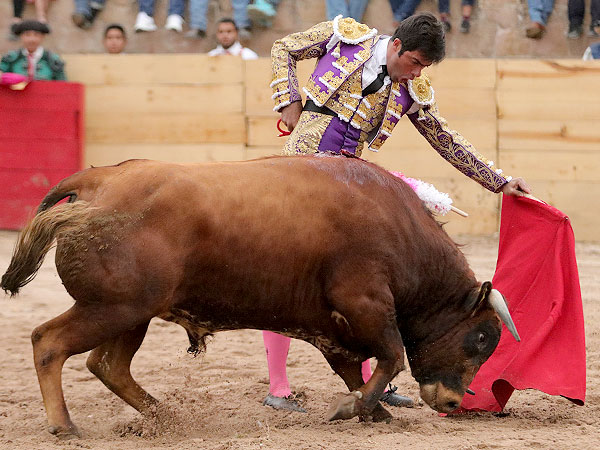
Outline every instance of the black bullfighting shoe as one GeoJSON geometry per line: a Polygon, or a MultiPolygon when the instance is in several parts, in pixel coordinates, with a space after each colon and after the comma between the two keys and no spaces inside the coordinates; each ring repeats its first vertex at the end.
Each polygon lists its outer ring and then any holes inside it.
{"type": "Polygon", "coordinates": [[[269,393],[263,402],[263,405],[272,407],[272,408],[280,410],[286,410],[305,413],[308,412],[298,404],[291,396],[287,397],[277,397],[269,393]]]}
{"type": "Polygon", "coordinates": [[[388,390],[384,392],[379,400],[391,406],[402,407],[414,407],[414,403],[412,399],[408,397],[396,394],[397,387],[390,384],[388,390]]]}

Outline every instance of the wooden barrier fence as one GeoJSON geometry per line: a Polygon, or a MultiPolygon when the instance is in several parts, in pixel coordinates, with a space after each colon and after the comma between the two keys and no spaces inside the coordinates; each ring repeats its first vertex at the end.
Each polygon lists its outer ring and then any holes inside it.
{"type": "MultiPolygon", "coordinates": [[[[172,54],[168,55],[65,55],[69,79],[86,84],[86,140],[84,161],[86,165],[107,165],[131,158],[146,158],[181,162],[247,159],[280,153],[284,138],[278,138],[275,126],[278,115],[272,111],[269,58],[245,62],[231,57],[210,58],[205,55],[172,54]]],[[[450,59],[426,70],[435,89],[440,110],[451,126],[460,132],[508,174],[525,177],[537,196],[570,215],[577,240],[597,241],[600,222],[595,207],[600,189],[600,62],[527,60],[450,59]]],[[[392,136],[377,154],[366,150],[362,156],[392,170],[397,170],[432,183],[452,196],[456,206],[471,213],[469,218],[445,217],[449,233],[488,234],[498,230],[500,198],[465,177],[439,157],[406,119],[400,122],[392,136]]],[[[306,80],[315,62],[299,63],[300,80],[306,80]]]]}

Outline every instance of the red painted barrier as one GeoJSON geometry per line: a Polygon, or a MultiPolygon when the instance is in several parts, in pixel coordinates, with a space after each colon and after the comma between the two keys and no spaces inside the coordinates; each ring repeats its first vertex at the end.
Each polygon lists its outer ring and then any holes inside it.
{"type": "Polygon", "coordinates": [[[5,86],[0,86],[0,229],[20,229],[32,215],[50,188],[62,179],[81,169],[84,134],[84,88],[82,84],[48,81],[34,81],[21,91],[14,91],[5,86]]]}

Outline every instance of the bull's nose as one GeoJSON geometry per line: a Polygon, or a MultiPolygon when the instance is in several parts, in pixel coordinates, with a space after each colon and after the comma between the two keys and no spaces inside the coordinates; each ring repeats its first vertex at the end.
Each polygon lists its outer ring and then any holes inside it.
{"type": "Polygon", "coordinates": [[[451,401],[446,404],[446,408],[451,411],[452,411],[456,410],[459,406],[459,403],[458,403],[454,401],[451,401]]]}

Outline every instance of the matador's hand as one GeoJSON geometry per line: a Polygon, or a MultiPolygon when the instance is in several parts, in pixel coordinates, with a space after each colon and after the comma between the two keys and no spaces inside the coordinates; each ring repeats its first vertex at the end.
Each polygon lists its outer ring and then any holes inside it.
{"type": "Polygon", "coordinates": [[[524,179],[520,178],[514,178],[508,182],[502,187],[502,192],[506,195],[524,196],[524,193],[530,194],[531,190],[527,183],[526,183],[524,179]]]}
{"type": "Polygon", "coordinates": [[[281,120],[285,125],[290,132],[294,129],[298,122],[300,116],[302,112],[302,101],[296,101],[282,108],[281,113],[281,120]]]}

